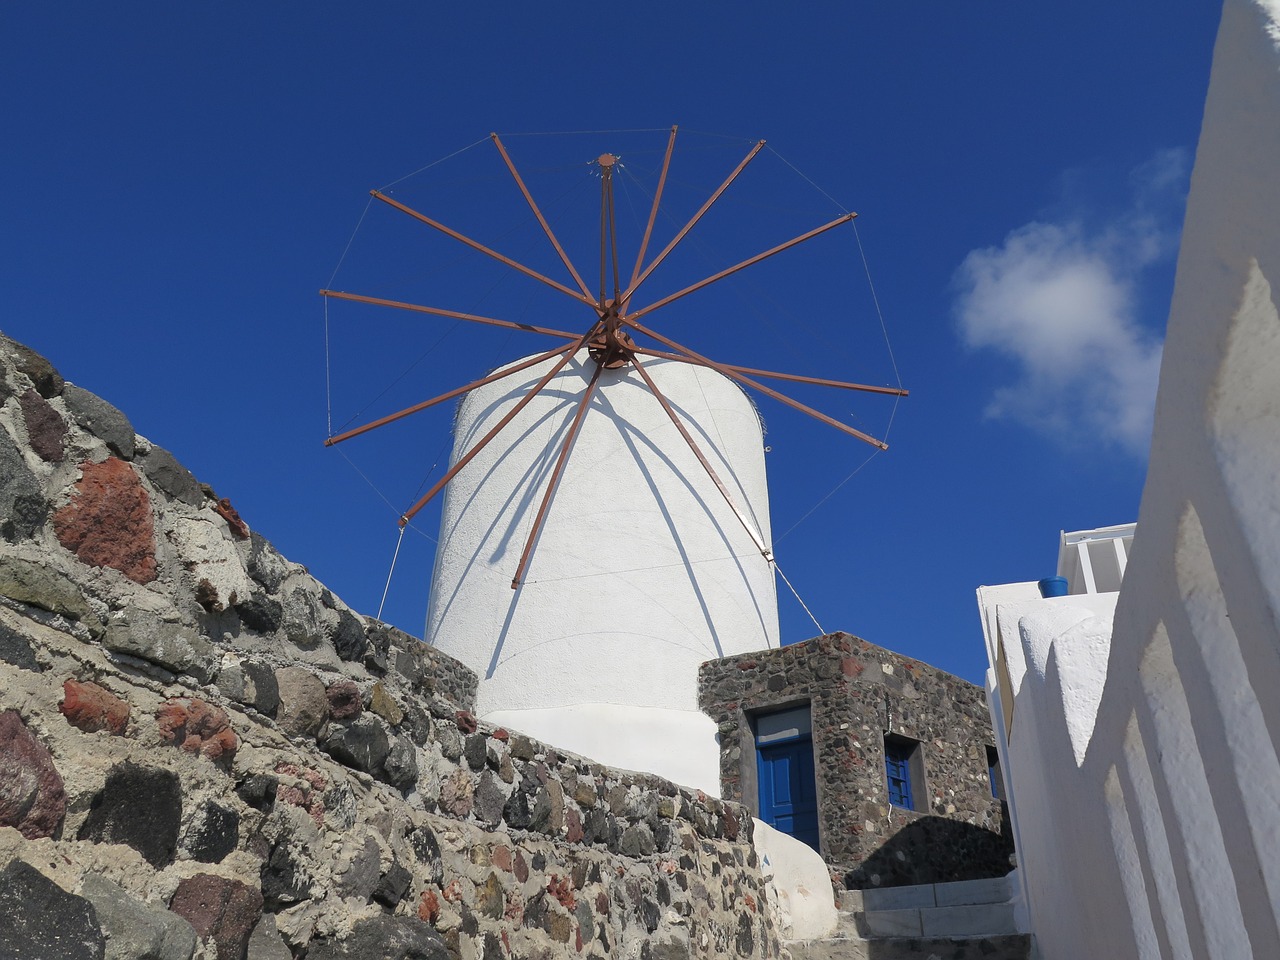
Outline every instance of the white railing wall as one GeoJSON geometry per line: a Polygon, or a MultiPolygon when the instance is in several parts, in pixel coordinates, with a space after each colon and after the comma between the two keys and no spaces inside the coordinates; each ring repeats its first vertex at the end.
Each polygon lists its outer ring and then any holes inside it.
{"type": "Polygon", "coordinates": [[[1187,212],[1162,370],[1149,472],[1133,546],[1113,614],[1083,598],[1017,599],[1008,587],[979,591],[992,666],[989,679],[1005,780],[1012,797],[1021,878],[1038,950],[1044,958],[1280,958],[1280,422],[1280,316],[1274,284],[1280,274],[1280,1],[1226,0],[1187,212]]]}

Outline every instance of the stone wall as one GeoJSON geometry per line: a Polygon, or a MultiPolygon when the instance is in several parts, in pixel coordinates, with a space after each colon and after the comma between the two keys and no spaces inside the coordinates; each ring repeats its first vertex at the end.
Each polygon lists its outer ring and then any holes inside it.
{"type": "Polygon", "coordinates": [[[1001,802],[991,796],[986,750],[993,742],[984,691],[970,683],[847,634],[835,633],[790,646],[707,662],[700,670],[700,705],[720,726],[722,796],[745,804],[758,814],[754,716],[803,704],[810,706],[819,809],[820,852],[831,868],[834,882],[853,888],[939,882],[1003,875],[1009,870],[1012,841],[1003,830],[1001,802]],[[922,783],[916,785],[916,810],[906,810],[888,803],[884,750],[886,732],[918,741],[922,783]]]}
{"type": "Polygon", "coordinates": [[[43,357],[0,337],[0,956],[249,960],[358,958],[771,957],[780,949],[746,811],[652,776],[614,770],[474,719],[475,676],[470,670],[400,631],[356,613],[249,528],[230,503],[199,483],[169,453],[136,435],[122,412],[61,378],[43,357]]]}

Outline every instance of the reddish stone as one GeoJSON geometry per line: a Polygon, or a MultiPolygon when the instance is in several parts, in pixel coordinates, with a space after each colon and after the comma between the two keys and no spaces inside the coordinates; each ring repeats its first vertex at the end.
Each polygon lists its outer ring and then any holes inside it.
{"type": "Polygon", "coordinates": [[[53,517],[54,530],[60,543],[88,565],[113,567],[137,583],[146,584],[156,579],[154,529],[150,500],[137,475],[129,464],[114,457],[99,463],[84,463],[70,502],[59,510],[53,517]]]}
{"type": "Polygon", "coordinates": [[[428,923],[434,924],[438,917],[440,912],[439,900],[434,890],[428,889],[423,891],[418,908],[417,914],[420,919],[428,923]]]}
{"type": "Polygon", "coordinates": [[[198,698],[177,698],[165,702],[157,711],[156,715],[161,735],[167,742],[189,752],[196,753],[213,760],[234,753],[240,744],[238,738],[231,729],[229,719],[225,711],[198,698]]]}
{"type": "Polygon", "coordinates": [[[462,886],[459,879],[454,879],[442,890],[442,896],[447,902],[456,903],[462,899],[463,893],[462,886]]]}
{"type": "Polygon", "coordinates": [[[502,742],[508,742],[510,737],[509,732],[503,728],[498,728],[492,732],[491,737],[502,742]]]}
{"type": "Polygon", "coordinates": [[[312,768],[282,761],[275,765],[275,772],[289,775],[306,781],[313,789],[322,791],[327,788],[327,780],[321,773],[312,768]]]}
{"type": "Polygon", "coordinates": [[[27,430],[29,445],[45,462],[61,462],[64,456],[64,445],[66,430],[66,424],[56,410],[34,388],[28,388],[19,398],[27,430]]]}
{"type": "Polygon", "coordinates": [[[547,884],[546,890],[552,896],[563,906],[571,912],[576,906],[576,898],[574,894],[572,881],[571,877],[559,878],[557,874],[552,874],[547,884]]]}
{"type": "Polygon", "coordinates": [[[58,709],[72,725],[85,732],[95,732],[105,729],[114,735],[124,735],[130,715],[130,705],[95,683],[68,679],[63,683],[64,698],[58,709]]]}
{"type": "Polygon", "coordinates": [[[505,871],[510,871],[511,867],[511,849],[504,845],[499,845],[494,848],[491,855],[491,863],[496,867],[505,871]]]}
{"type": "Polygon", "coordinates": [[[32,733],[16,710],[0,711],[0,826],[14,827],[28,839],[51,837],[57,832],[65,815],[66,801],[63,782],[46,747],[32,733]]]}
{"type": "Polygon", "coordinates": [[[327,785],[326,779],[318,772],[310,768],[286,762],[279,762],[275,768],[276,772],[302,780],[304,785],[292,784],[279,787],[276,796],[277,802],[297,807],[307,812],[317,826],[323,826],[326,807],[323,798],[323,792],[327,785]]]}
{"type": "Polygon", "coordinates": [[[335,719],[346,719],[358,716],[362,711],[363,707],[360,691],[356,684],[350,680],[342,680],[334,683],[326,689],[326,697],[328,701],[330,716],[335,719]]]}
{"type": "Polygon", "coordinates": [[[455,717],[455,721],[460,731],[465,734],[469,735],[475,732],[478,726],[478,723],[474,715],[468,711],[461,710],[456,712],[455,717]]]}
{"type": "Polygon", "coordinates": [[[474,805],[474,783],[468,770],[464,769],[457,769],[442,781],[439,804],[445,812],[457,817],[464,818],[470,814],[474,805]]]}
{"type": "Polygon", "coordinates": [[[730,841],[737,840],[740,828],[740,823],[737,817],[729,809],[725,809],[723,813],[723,836],[730,841]]]}
{"type": "Polygon", "coordinates": [[[529,872],[528,865],[522,853],[518,849],[515,853],[513,867],[513,871],[516,878],[521,884],[528,880],[529,872]]]}
{"type": "Polygon", "coordinates": [[[596,912],[602,915],[608,915],[610,911],[610,901],[606,893],[601,892],[596,895],[596,912]]]}
{"type": "Polygon", "coordinates": [[[215,511],[227,521],[228,525],[234,534],[241,539],[249,539],[250,535],[249,529],[227,497],[216,500],[214,507],[215,511]]]}
{"type": "Polygon", "coordinates": [[[757,905],[755,899],[751,894],[744,894],[744,901],[749,910],[753,913],[757,913],[757,905]]]}
{"type": "Polygon", "coordinates": [[[843,675],[849,677],[859,677],[866,667],[858,660],[852,658],[846,658],[842,660],[841,667],[843,675]]]}
{"type": "Polygon", "coordinates": [[[576,931],[576,951],[580,953],[583,949],[584,943],[580,926],[576,931]]]}
{"type": "Polygon", "coordinates": [[[745,660],[738,663],[737,667],[740,671],[744,671],[757,668],[757,661],[749,660],[745,660]]]}
{"type": "Polygon", "coordinates": [[[260,891],[239,881],[209,874],[198,874],[180,881],[169,906],[170,910],[188,921],[201,939],[214,941],[217,960],[244,960],[252,932],[261,917],[263,899],[260,891]]]}
{"type": "Polygon", "coordinates": [[[570,843],[580,843],[584,836],[584,832],[579,812],[575,806],[568,806],[565,811],[566,833],[566,840],[570,843]]]}

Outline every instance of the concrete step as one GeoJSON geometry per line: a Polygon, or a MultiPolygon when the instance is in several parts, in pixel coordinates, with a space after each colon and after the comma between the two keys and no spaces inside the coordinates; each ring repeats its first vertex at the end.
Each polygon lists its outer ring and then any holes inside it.
{"type": "Polygon", "coordinates": [[[973,904],[1001,903],[1009,900],[1012,893],[1008,876],[966,881],[844,891],[840,896],[839,908],[844,911],[855,912],[870,910],[886,910],[915,907],[954,906],[973,904]]]}
{"type": "Polygon", "coordinates": [[[885,910],[869,910],[848,915],[841,920],[852,927],[852,931],[846,926],[842,932],[853,932],[864,938],[889,937],[972,937],[1004,935],[1017,933],[1013,904],[1007,903],[969,904],[954,906],[914,907],[885,910]]]}
{"type": "Polygon", "coordinates": [[[835,938],[822,940],[792,941],[785,944],[793,960],[939,960],[1029,960],[1031,953],[1030,937],[1024,934],[1002,936],[970,938],[887,938],[868,940],[853,938],[835,938]]]}
{"type": "Polygon", "coordinates": [[[1009,901],[1011,890],[1007,877],[994,879],[850,891],[841,894],[839,905],[841,912],[837,934],[848,939],[919,938],[989,938],[1018,934],[1014,906],[1009,901]]]}

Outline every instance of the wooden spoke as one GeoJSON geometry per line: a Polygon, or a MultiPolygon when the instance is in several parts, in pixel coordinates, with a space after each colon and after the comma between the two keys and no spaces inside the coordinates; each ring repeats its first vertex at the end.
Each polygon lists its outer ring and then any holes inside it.
{"type": "Polygon", "coordinates": [[[385,195],[374,189],[372,196],[470,247],[570,296],[575,300],[597,309],[597,304],[590,297],[572,289],[508,257],[493,250],[385,195]]]}
{"type": "Polygon", "coordinates": [[[620,299],[621,302],[628,302],[635,291],[676,246],[719,198],[728,187],[765,145],[765,141],[761,140],[756,143],[746,156],[720,186],[662,251],[631,283],[620,299]]]}
{"type": "Polygon", "coordinates": [[[585,296],[590,298],[590,291],[566,254],[534,200],[500,140],[496,132],[490,135],[525,199],[563,263],[585,296]]]}
{"type": "Polygon", "coordinates": [[[506,427],[559,372],[585,343],[600,330],[601,324],[597,322],[569,348],[564,351],[564,355],[542,378],[480,441],[451,467],[449,471],[400,518],[400,526],[404,526],[437,494],[495,437],[506,427]]]}
{"type": "Polygon", "coordinates": [[[548,335],[570,340],[577,339],[578,335],[571,332],[508,321],[444,309],[337,291],[323,289],[318,292],[326,297],[400,309],[506,328],[548,335]]]}
{"type": "MultiPolygon", "coordinates": [[[[788,381],[849,390],[899,396],[909,396],[909,390],[901,388],[868,385],[751,368],[733,364],[722,364],[726,369],[753,376],[761,376],[788,381]]],[[[709,366],[704,362],[689,356],[633,345],[630,349],[635,353],[702,366],[709,366]]]]}
{"type": "Polygon", "coordinates": [[[726,487],[677,414],[638,359],[633,356],[632,363],[664,410],[693,453],[721,494],[724,499],[766,560],[772,563],[773,557],[762,536],[745,513],[737,504],[726,487]]]}
{"type": "Polygon", "coordinates": [[[848,213],[824,225],[814,229],[752,257],[653,303],[632,314],[633,319],[644,315],[722,279],[847,222],[851,222],[858,214],[848,213]]]}
{"type": "Polygon", "coordinates": [[[841,422],[817,410],[797,401],[715,361],[711,360],[631,319],[624,319],[623,323],[644,334],[690,357],[730,378],[754,388],[788,405],[846,433],[883,450],[888,448],[886,443],[841,422]]]}
{"type": "Polygon", "coordinates": [[[526,542],[511,584],[513,591],[519,587],[536,541],[544,523],[553,496],[575,440],[579,432],[583,419],[604,367],[598,363],[579,403],[574,419],[561,447],[557,460],[526,542]]]}
{"type": "Polygon", "coordinates": [[[325,446],[332,446],[436,405],[466,393],[472,390],[514,374],[555,356],[566,353],[575,348],[570,345],[550,350],[463,386],[361,426],[329,438],[325,440],[325,446]]]}
{"type": "MultiPolygon", "coordinates": [[[[645,231],[640,245],[632,275],[628,287],[633,289],[640,274],[644,258],[656,219],[669,168],[677,133],[677,126],[672,126],[658,182],[645,231]]],[[[627,300],[623,300],[619,308],[625,311],[627,300]]]]}

